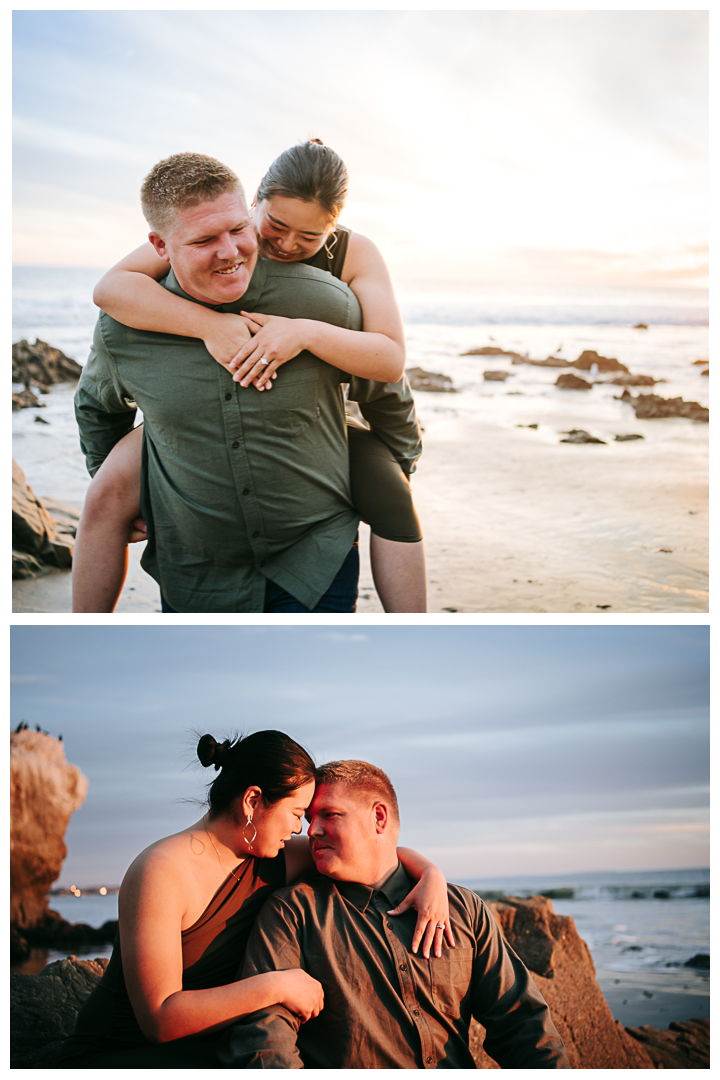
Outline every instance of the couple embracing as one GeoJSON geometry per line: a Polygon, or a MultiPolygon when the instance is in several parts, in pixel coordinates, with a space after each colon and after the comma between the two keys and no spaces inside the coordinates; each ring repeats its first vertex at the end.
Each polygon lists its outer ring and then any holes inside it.
{"type": "Polygon", "coordinates": [[[73,611],[112,612],[125,577],[128,540],[148,539],[141,563],[160,585],[163,612],[354,612],[358,577],[357,529],[360,518],[370,523],[373,575],[386,612],[426,611],[423,541],[408,482],[421,451],[420,431],[406,377],[403,328],[386,266],[372,241],[337,224],[347,191],[346,167],[332,150],[314,139],[282,153],[268,171],[249,210],[239,178],[222,163],[200,154],[178,154],[155,165],[143,184],[141,201],[150,228],[149,242],[116,265],[97,286],[94,299],[102,309],[75,400],[82,447],[92,477],[78,533],[73,569],[73,611]],[[365,423],[346,418],[345,397],[357,403],[365,423]],[[139,408],[145,424],[135,425],[139,408]]]}
{"type": "Polygon", "coordinates": [[[400,823],[397,797],[384,771],[364,761],[337,761],[317,768],[306,751],[281,731],[261,731],[233,743],[202,736],[197,751],[201,763],[220,772],[210,787],[207,813],[193,825],[148,847],[130,866],[119,893],[119,935],[105,975],[78,1015],[76,1030],[61,1049],[57,1068],[398,1068],[475,1068],[469,1045],[469,1024],[474,1016],[486,1029],[484,1049],[503,1068],[570,1068],[546,1004],[522,962],[504,940],[491,914],[476,894],[446,882],[437,867],[412,850],[397,847],[400,823]],[[303,815],[309,824],[307,837],[299,837],[303,815]]]}

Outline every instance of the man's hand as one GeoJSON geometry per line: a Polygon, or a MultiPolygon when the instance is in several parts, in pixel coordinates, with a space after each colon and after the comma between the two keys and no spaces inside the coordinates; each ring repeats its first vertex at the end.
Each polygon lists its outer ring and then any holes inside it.
{"type": "Polygon", "coordinates": [[[421,941],[423,941],[423,956],[428,960],[434,947],[434,956],[441,957],[443,937],[451,948],[456,947],[450,924],[447,884],[443,874],[435,866],[425,872],[413,889],[397,907],[386,914],[391,915],[399,915],[411,908],[416,908],[418,915],[412,941],[411,952],[416,953],[421,941]]]}
{"type": "Polygon", "coordinates": [[[277,370],[281,365],[294,357],[306,347],[306,320],[244,312],[242,316],[254,337],[240,349],[228,365],[230,370],[235,372],[233,378],[243,386],[253,383],[260,389],[270,389],[277,370]],[[264,364],[261,360],[269,362],[264,364]]]}
{"type": "Polygon", "coordinates": [[[139,518],[134,519],[130,526],[130,530],[128,539],[128,543],[134,543],[148,540],[147,539],[147,527],[145,522],[140,516],[139,518]]]}
{"type": "Polygon", "coordinates": [[[208,325],[203,336],[204,343],[208,351],[218,363],[232,371],[230,364],[240,349],[253,339],[249,326],[251,322],[241,316],[230,313],[211,312],[212,318],[208,320],[208,325]]]}

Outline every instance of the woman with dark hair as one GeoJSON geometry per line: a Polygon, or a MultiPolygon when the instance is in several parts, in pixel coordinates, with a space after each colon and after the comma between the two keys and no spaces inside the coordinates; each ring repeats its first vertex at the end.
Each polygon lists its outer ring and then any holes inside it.
{"type": "MultiPolygon", "coordinates": [[[[220,770],[209,791],[208,812],[193,825],[148,847],[133,861],[124,878],[119,895],[119,933],[105,975],[81,1009],[73,1035],[65,1042],[57,1062],[57,1068],[220,1068],[213,1049],[220,1030],[240,1016],[279,1003],[305,1020],[317,1015],[323,1004],[322,985],[300,969],[266,973],[243,980],[236,978],[255,919],[267,896],[312,866],[306,837],[294,839],[315,790],[316,769],[310,755],[285,733],[264,730],[234,742],[217,743],[211,735],[203,735],[196,750],[202,765],[220,770]]],[[[429,957],[438,922],[445,925],[448,942],[452,944],[444,879],[438,869],[414,852],[400,848],[400,858],[411,876],[420,880],[401,906],[418,908],[415,938],[429,957]]]]}
{"type": "MultiPolygon", "coordinates": [[[[135,250],[104,275],[93,293],[96,304],[118,321],[135,328],[202,338],[212,357],[235,373],[235,381],[268,392],[280,366],[304,350],[352,375],[382,382],[397,382],[404,372],[405,350],[403,326],[386,265],[376,246],[367,238],[340,225],[337,220],[347,198],[347,168],[336,153],[316,139],[289,148],[275,160],[261,182],[253,204],[260,256],[274,261],[303,263],[332,274],[350,287],[362,305],[363,331],[352,331],[314,320],[284,318],[249,312],[238,315],[205,309],[165,290],[158,283],[169,271],[150,243],[135,250]]],[[[385,612],[411,613],[427,611],[424,547],[407,477],[386,444],[355,419],[347,419],[351,487],[354,506],[371,528],[370,550],[374,581],[385,612]]],[[[125,577],[127,541],[146,538],[131,526],[139,514],[142,430],[136,429],[116,445],[88,490],[74,555],[73,578],[73,611],[113,611],[125,577]]]]}

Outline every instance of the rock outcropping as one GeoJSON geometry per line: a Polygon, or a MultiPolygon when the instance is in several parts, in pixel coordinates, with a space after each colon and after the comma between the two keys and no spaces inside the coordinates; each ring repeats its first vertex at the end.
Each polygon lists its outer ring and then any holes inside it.
{"type": "Polygon", "coordinates": [[[22,383],[28,390],[33,386],[45,391],[53,384],[78,381],[83,369],[77,362],[67,356],[60,350],[36,338],[34,346],[25,340],[12,344],[12,383],[22,383]]]}
{"type": "Polygon", "coordinates": [[[637,419],[644,419],[663,418],[677,416],[685,417],[689,419],[709,423],[709,409],[696,402],[686,401],[681,397],[667,399],[655,394],[638,394],[634,398],[626,388],[619,400],[632,404],[637,419]]]}
{"type": "MultiPolygon", "coordinates": [[[[649,1027],[625,1029],[614,1020],[596,980],[594,966],[587,947],[577,933],[573,919],[555,915],[551,901],[541,896],[527,900],[509,899],[489,904],[507,940],[527,965],[550,1008],[573,1069],[601,1069],[709,1068],[709,1024],[701,1019],[672,1024],[666,1030],[649,1027]]],[[[11,1068],[52,1068],[60,1043],[72,1030],[77,1011],[100,978],[108,961],[80,961],[74,957],[49,965],[40,975],[11,975],[11,1068]]],[[[474,1021],[470,1030],[471,1047],[478,1069],[500,1068],[483,1050],[484,1029],[474,1021]]]]}
{"type": "Polygon", "coordinates": [[[11,790],[11,827],[10,850],[11,885],[11,925],[21,931],[41,925],[49,914],[47,892],[60,873],[62,863],[67,853],[64,837],[72,813],[81,806],[87,793],[88,781],[77,767],[67,762],[61,741],[45,733],[22,730],[10,734],[11,790]]]}
{"type": "Polygon", "coordinates": [[[452,384],[452,379],[448,376],[438,373],[428,372],[419,367],[407,369],[406,374],[413,390],[419,390],[427,392],[448,392],[455,393],[456,391],[452,384]]]}
{"type": "Polygon", "coordinates": [[[71,564],[75,536],[80,513],[74,506],[51,499],[39,499],[28,485],[22,469],[13,460],[12,515],[12,558],[14,579],[24,579],[46,572],[48,567],[69,568],[71,564]]]}

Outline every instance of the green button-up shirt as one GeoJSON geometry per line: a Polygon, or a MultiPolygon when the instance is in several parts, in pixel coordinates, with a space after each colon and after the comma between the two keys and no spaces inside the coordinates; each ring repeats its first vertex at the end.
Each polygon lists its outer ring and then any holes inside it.
{"type": "MultiPolygon", "coordinates": [[[[93,476],[116,442],[133,428],[138,405],[144,417],[141,509],[149,530],[142,565],[157,581],[170,606],[181,612],[263,612],[266,577],[279,585],[312,610],[341,567],[356,534],[358,515],[351,503],[342,383],[350,383],[349,393],[375,432],[390,448],[407,474],[421,452],[419,428],[408,383],[387,384],[354,378],[305,351],[282,366],[271,392],[241,387],[210,355],[201,340],[131,329],[101,312],[75,399],[82,449],[93,476]]],[[[249,311],[319,320],[351,329],[361,329],[361,313],[357,299],[344,283],[313,267],[259,260],[248,290],[239,301],[216,308],[221,311],[249,311]]],[[[171,272],[164,286],[189,300],[171,272]]]]}
{"type": "Polygon", "coordinates": [[[475,1069],[469,1046],[469,1023],[473,1016],[486,1028],[485,1051],[504,1069],[570,1068],[547,1006],[525,966],[503,938],[498,925],[479,897],[460,886],[448,885],[450,915],[456,947],[428,959],[410,951],[417,914],[411,910],[399,916],[387,916],[406,896],[412,885],[401,865],[379,890],[360,883],[337,881],[318,875],[274,893],[263,906],[249,940],[241,977],[300,967],[322,984],[325,1003],[318,1016],[303,1024],[281,1004],[244,1016],[221,1037],[216,1052],[224,1068],[407,1069],[475,1069]]]}

